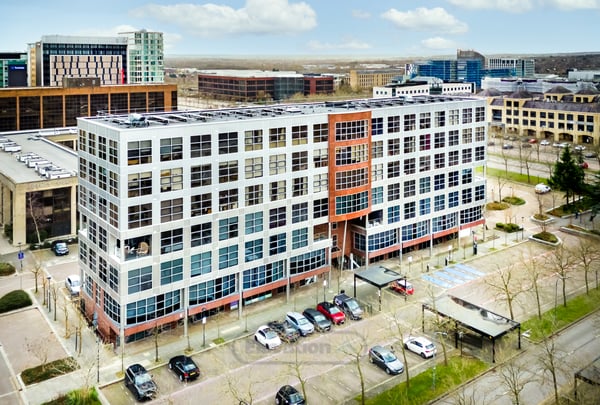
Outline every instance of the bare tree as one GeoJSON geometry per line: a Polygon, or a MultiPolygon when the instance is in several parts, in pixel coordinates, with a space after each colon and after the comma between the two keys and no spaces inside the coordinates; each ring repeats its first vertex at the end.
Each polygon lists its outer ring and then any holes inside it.
{"type": "Polygon", "coordinates": [[[517,364],[515,358],[501,366],[499,375],[503,385],[506,387],[512,398],[512,403],[515,405],[521,405],[521,393],[527,384],[533,381],[529,380],[525,380],[523,373],[523,368],[517,364]]]}
{"type": "Polygon", "coordinates": [[[360,361],[367,349],[367,341],[366,336],[362,335],[352,335],[358,337],[358,339],[347,340],[339,349],[343,353],[351,357],[356,366],[359,377],[360,382],[361,394],[361,404],[365,405],[366,401],[365,377],[363,372],[361,363],[360,361]]]}
{"type": "Polygon", "coordinates": [[[57,303],[60,289],[58,285],[55,283],[50,283],[48,288],[49,288],[50,295],[53,302],[54,314],[54,321],[57,321],[57,303]]]}
{"type": "Polygon", "coordinates": [[[525,271],[526,276],[529,282],[529,286],[524,291],[531,291],[534,295],[536,304],[537,312],[538,319],[542,319],[541,294],[539,282],[543,276],[542,270],[543,266],[540,264],[538,259],[534,258],[528,260],[522,257],[520,263],[523,267],[525,271]]]}
{"type": "Polygon", "coordinates": [[[38,279],[43,270],[42,267],[40,263],[36,261],[36,264],[29,270],[33,273],[34,277],[35,287],[35,291],[34,291],[37,295],[38,291],[38,279]]]}
{"type": "Polygon", "coordinates": [[[25,337],[26,346],[26,350],[39,360],[41,364],[42,370],[45,370],[48,363],[49,352],[50,350],[50,345],[48,345],[48,341],[51,340],[51,336],[42,336],[31,339],[25,337]]]}
{"type": "Polygon", "coordinates": [[[516,274],[515,269],[512,264],[502,268],[498,265],[495,279],[490,279],[489,277],[485,278],[486,285],[492,289],[496,299],[506,302],[511,319],[515,319],[514,315],[513,304],[518,296],[524,291],[522,285],[516,278],[516,274]]]}
{"type": "Polygon", "coordinates": [[[302,394],[306,402],[308,402],[307,394],[306,389],[307,378],[304,378],[303,375],[304,363],[299,359],[298,352],[298,345],[294,345],[294,363],[290,364],[292,375],[297,378],[300,384],[302,394]]]}
{"type": "Polygon", "coordinates": [[[555,343],[553,339],[545,337],[542,343],[542,354],[540,358],[541,365],[544,373],[549,374],[552,380],[553,389],[554,393],[555,405],[559,405],[559,396],[558,392],[559,388],[558,383],[558,374],[559,370],[558,365],[560,361],[555,343]]]}
{"type": "MultiPolygon", "coordinates": [[[[579,238],[577,246],[573,249],[573,254],[576,259],[580,261],[583,266],[586,292],[589,296],[589,277],[593,263],[597,262],[600,258],[600,254],[598,252],[596,244],[592,244],[589,240],[579,238]]],[[[598,266],[596,266],[596,272],[595,270],[596,280],[596,288],[598,288],[598,266]]]]}
{"type": "Polygon", "coordinates": [[[64,319],[65,325],[64,324],[65,331],[65,335],[63,336],[67,339],[70,338],[71,333],[69,325],[69,312],[71,301],[66,298],[68,297],[63,296],[63,301],[61,307],[62,310],[64,315],[64,319]]]}
{"type": "Polygon", "coordinates": [[[40,200],[41,196],[40,192],[28,192],[26,195],[27,203],[27,207],[28,213],[32,220],[35,229],[38,245],[42,243],[39,224],[40,224],[45,216],[43,212],[43,206],[40,200]]]}
{"type": "Polygon", "coordinates": [[[554,249],[551,254],[548,258],[548,266],[554,270],[561,281],[563,302],[563,306],[567,308],[566,285],[566,281],[569,277],[572,266],[574,262],[572,254],[568,250],[563,243],[554,249]]]}
{"type": "Polygon", "coordinates": [[[501,176],[497,176],[496,179],[497,179],[498,189],[498,201],[502,202],[502,191],[503,187],[510,181],[506,178],[501,176]]]}

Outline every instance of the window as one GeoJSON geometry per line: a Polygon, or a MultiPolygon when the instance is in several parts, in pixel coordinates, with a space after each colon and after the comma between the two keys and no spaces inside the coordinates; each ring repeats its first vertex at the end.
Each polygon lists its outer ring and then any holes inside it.
{"type": "Polygon", "coordinates": [[[161,223],[183,219],[183,198],[176,198],[178,199],[166,200],[161,201],[161,223]]]}
{"type": "Polygon", "coordinates": [[[374,182],[379,180],[383,180],[384,178],[383,164],[376,164],[372,165],[372,181],[374,182]]]}
{"type": "Polygon", "coordinates": [[[183,229],[179,228],[175,229],[161,232],[161,254],[164,254],[176,251],[183,250],[183,229]]]}
{"type": "Polygon", "coordinates": [[[269,222],[270,220],[269,227],[270,229],[274,229],[274,228],[286,226],[286,207],[277,207],[279,208],[270,209],[269,214],[269,222]]]}
{"type": "Polygon", "coordinates": [[[257,185],[251,185],[245,187],[245,202],[246,206],[258,205],[263,203],[263,187],[262,183],[257,185]]]}
{"type": "Polygon", "coordinates": [[[286,184],[285,180],[279,180],[281,181],[271,182],[270,185],[270,201],[275,201],[282,200],[286,198],[286,184]]]}
{"type": "Polygon", "coordinates": [[[327,122],[322,124],[314,124],[313,127],[313,142],[315,143],[326,142],[328,141],[328,126],[327,122]]]}
{"type": "Polygon", "coordinates": [[[281,174],[286,172],[286,161],[285,154],[281,154],[277,155],[271,155],[269,158],[269,171],[270,175],[272,175],[281,174]]]}
{"type": "Polygon", "coordinates": [[[395,133],[400,132],[400,116],[392,116],[388,117],[388,128],[387,132],[390,133],[395,133]]]}
{"type": "Polygon", "coordinates": [[[434,176],[434,190],[443,190],[445,187],[445,174],[438,174],[434,176]]]}
{"type": "Polygon", "coordinates": [[[462,131],[462,144],[470,144],[473,142],[472,129],[473,128],[464,128],[462,131]]]}
{"type": "Polygon", "coordinates": [[[292,223],[296,223],[303,222],[308,220],[308,205],[307,201],[302,203],[292,205],[292,223]]]}
{"type": "Polygon", "coordinates": [[[248,130],[244,132],[245,151],[262,150],[263,146],[263,133],[260,129],[258,130],[248,130]]]}
{"type": "Polygon", "coordinates": [[[292,231],[292,249],[296,249],[307,246],[308,244],[308,230],[307,228],[303,228],[301,229],[297,229],[292,231]]]}
{"type": "Polygon", "coordinates": [[[128,165],[134,165],[152,163],[152,145],[151,141],[147,140],[148,141],[134,141],[128,142],[128,165]]]}
{"type": "Polygon", "coordinates": [[[408,219],[413,218],[416,216],[416,203],[414,202],[408,202],[404,204],[404,220],[408,219]]]}
{"type": "Polygon", "coordinates": [[[191,246],[193,247],[200,246],[212,243],[212,225],[209,221],[208,223],[199,224],[191,226],[191,246]]]}
{"type": "Polygon", "coordinates": [[[434,126],[437,128],[444,127],[445,125],[445,111],[436,111],[435,114],[435,119],[434,126]]]}
{"type": "Polygon", "coordinates": [[[422,151],[430,150],[431,148],[431,134],[423,134],[419,136],[419,150],[422,151]]]}
{"type": "Polygon", "coordinates": [[[249,213],[245,215],[245,234],[248,235],[254,233],[263,231],[263,212],[256,212],[254,213],[249,213]]]}
{"type": "Polygon", "coordinates": [[[148,266],[143,268],[131,270],[128,273],[128,294],[136,293],[147,290],[152,288],[152,266],[148,266]]]}
{"type": "MultiPolygon", "coordinates": [[[[387,166],[388,178],[395,178],[400,177],[401,173],[401,170],[400,161],[391,161],[393,162],[388,162],[387,166]]],[[[413,160],[412,161],[413,165],[414,163],[414,159],[406,159],[404,163],[405,167],[405,171],[406,173],[406,169],[407,161],[413,160]]],[[[414,168],[413,166],[413,170],[414,172],[414,168]]]]}
{"type": "Polygon", "coordinates": [[[192,277],[211,273],[212,256],[211,258],[212,252],[210,251],[207,252],[205,252],[198,254],[193,255],[189,258],[191,259],[190,265],[191,275],[192,277]]]}
{"type": "Polygon", "coordinates": [[[212,211],[211,205],[212,203],[212,197],[211,193],[204,193],[206,194],[192,195],[191,198],[191,216],[197,216],[210,214],[212,211]]]}
{"type": "Polygon", "coordinates": [[[362,139],[367,137],[367,133],[366,133],[368,125],[366,120],[360,120],[354,121],[340,122],[336,123],[336,131],[335,138],[336,142],[358,139],[362,139]]]}
{"type": "Polygon", "coordinates": [[[400,143],[400,139],[388,139],[388,156],[392,156],[399,155],[401,152],[400,143]]]}
{"type": "Polygon", "coordinates": [[[308,194],[308,177],[301,177],[297,178],[293,178],[292,181],[292,197],[294,197],[303,196],[308,194]]]}
{"type": "Polygon", "coordinates": [[[451,187],[455,187],[459,185],[459,176],[458,171],[453,171],[448,173],[448,186],[451,187]]]}
{"type": "Polygon", "coordinates": [[[431,128],[431,114],[430,112],[426,112],[424,113],[420,113],[420,124],[419,128],[422,129],[426,129],[431,128]]]}
{"type": "Polygon", "coordinates": [[[383,203],[383,187],[377,187],[373,189],[372,190],[372,204],[379,204],[383,203]]]}
{"type": "Polygon", "coordinates": [[[183,149],[182,140],[181,136],[176,138],[169,138],[160,140],[160,161],[166,161],[179,160],[183,158],[183,149]]]}
{"type": "Polygon", "coordinates": [[[405,154],[410,153],[412,153],[416,151],[416,140],[415,136],[405,136],[404,139],[404,152],[405,154]]]}
{"type": "Polygon", "coordinates": [[[414,180],[408,180],[404,182],[404,198],[414,196],[416,195],[416,181],[414,180]]]}
{"type": "Polygon", "coordinates": [[[211,156],[211,134],[206,134],[204,135],[194,135],[190,137],[190,153],[192,158],[201,157],[206,157],[211,156]]]}
{"type": "Polygon", "coordinates": [[[458,146],[459,144],[459,132],[456,130],[451,130],[453,131],[449,131],[449,140],[448,142],[449,146],[458,146]]]}
{"type": "Polygon", "coordinates": [[[317,168],[327,167],[328,165],[328,153],[327,149],[316,149],[313,153],[313,159],[314,167],[317,168]]]}
{"type": "Polygon", "coordinates": [[[459,110],[457,109],[452,109],[448,111],[449,121],[449,125],[458,125],[459,123],[459,110]]]}
{"type": "Polygon", "coordinates": [[[383,157],[383,141],[374,141],[376,142],[372,142],[372,154],[371,158],[373,159],[375,158],[379,158],[383,157]]]}
{"type": "Polygon", "coordinates": [[[379,117],[371,119],[372,133],[373,136],[383,134],[383,118],[379,117]]]}
{"type": "Polygon", "coordinates": [[[220,212],[238,208],[238,189],[231,189],[227,190],[219,191],[219,210],[220,212]]]}
{"type": "Polygon", "coordinates": [[[485,147],[483,146],[479,146],[475,148],[475,159],[476,161],[480,161],[485,159],[485,147]]]}
{"type": "Polygon", "coordinates": [[[475,141],[477,142],[481,142],[485,140],[485,128],[483,127],[476,127],[475,130],[475,141]]]}
{"type": "Polygon", "coordinates": [[[471,148],[467,148],[462,150],[462,164],[472,162],[472,150],[471,148]]]}
{"type": "Polygon", "coordinates": [[[428,193],[431,191],[430,182],[430,177],[424,177],[419,179],[419,193],[421,194],[428,193]]]}
{"type": "Polygon", "coordinates": [[[345,172],[338,172],[335,174],[336,180],[336,190],[340,190],[358,187],[363,186],[368,184],[368,168],[360,168],[360,169],[344,171],[345,172]]]}
{"type": "Polygon", "coordinates": [[[285,147],[286,145],[286,135],[285,128],[271,128],[269,131],[269,144],[270,148],[274,148],[285,147]]]}
{"type": "Polygon", "coordinates": [[[325,265],[325,248],[320,250],[311,252],[299,255],[300,256],[292,257],[290,259],[290,274],[292,275],[299,274],[317,269],[325,265]]]}
{"type": "Polygon", "coordinates": [[[270,236],[269,241],[269,254],[272,255],[280,254],[285,252],[286,242],[286,233],[281,233],[283,234],[279,234],[270,236]]]}
{"type": "Polygon", "coordinates": [[[445,195],[443,194],[439,195],[434,196],[434,211],[436,211],[436,212],[445,210],[445,195]]]}
{"type": "Polygon", "coordinates": [[[238,236],[238,217],[230,217],[232,218],[227,218],[219,220],[219,239],[220,241],[229,239],[234,238],[238,236]]]}
{"type": "Polygon", "coordinates": [[[238,265],[238,249],[237,244],[233,246],[225,247],[219,249],[218,253],[219,259],[219,270],[232,267],[238,265]]]}
{"type": "Polygon", "coordinates": [[[416,129],[416,115],[414,114],[408,114],[404,116],[404,131],[411,131],[416,129]]]}
{"type": "Polygon", "coordinates": [[[476,107],[475,110],[475,122],[484,122],[485,120],[485,107],[476,107]]]}
{"type": "Polygon", "coordinates": [[[300,126],[292,126],[292,144],[294,145],[307,144],[308,142],[308,128],[305,124],[300,126]]]}
{"type": "Polygon", "coordinates": [[[462,184],[469,184],[473,181],[472,174],[472,169],[468,168],[470,169],[463,169],[462,172],[462,184]]]}
{"type": "Polygon", "coordinates": [[[429,214],[431,210],[430,203],[430,198],[426,198],[419,201],[419,215],[425,215],[429,214]]]}
{"type": "Polygon", "coordinates": [[[313,192],[318,193],[316,192],[327,191],[328,189],[328,175],[325,173],[321,174],[318,174],[314,176],[313,177],[313,192]]]}
{"type": "Polygon", "coordinates": [[[445,146],[445,133],[443,132],[437,132],[439,133],[434,133],[434,147],[435,149],[444,148],[445,146]]]}
{"type": "Polygon", "coordinates": [[[448,207],[451,208],[457,207],[459,204],[458,190],[453,192],[450,192],[448,195],[448,207]]]}
{"type": "Polygon", "coordinates": [[[306,151],[302,151],[300,152],[296,152],[292,153],[292,171],[296,172],[297,171],[307,170],[308,168],[308,152],[306,151]]]}
{"type": "Polygon", "coordinates": [[[229,161],[227,162],[219,162],[219,183],[224,183],[236,181],[238,180],[238,161],[229,161]]]}
{"type": "Polygon", "coordinates": [[[183,259],[179,258],[174,260],[161,263],[161,285],[164,285],[183,280],[183,259]]]}
{"type": "Polygon", "coordinates": [[[440,169],[445,167],[445,154],[443,153],[439,153],[434,155],[434,169],[440,169]]]}
{"type": "Polygon", "coordinates": [[[399,222],[400,220],[400,206],[397,205],[395,206],[388,207],[388,222],[389,224],[399,222]]]}
{"type": "Polygon", "coordinates": [[[274,282],[284,277],[284,270],[283,261],[272,263],[247,270],[243,272],[243,289],[247,290],[256,287],[274,282]]]}
{"type": "Polygon", "coordinates": [[[462,204],[467,204],[472,202],[472,190],[469,188],[462,190],[462,204]]]}
{"type": "Polygon", "coordinates": [[[459,151],[450,151],[448,154],[448,165],[451,166],[455,166],[459,164],[459,151]]]}
{"type": "Polygon", "coordinates": [[[367,191],[341,196],[335,198],[335,211],[336,215],[341,215],[353,212],[364,210],[368,208],[369,204],[369,192],[367,191]]]}
{"type": "Polygon", "coordinates": [[[211,164],[204,164],[206,165],[191,166],[191,187],[195,187],[206,186],[211,185],[212,179],[212,171],[211,164]]]}
{"type": "Polygon", "coordinates": [[[161,177],[160,182],[161,188],[161,192],[167,192],[181,190],[183,189],[183,168],[173,168],[171,169],[167,169],[161,170],[161,177]]]}
{"type": "Polygon", "coordinates": [[[410,159],[405,159],[403,163],[404,165],[404,173],[405,175],[414,174],[416,171],[416,167],[415,158],[408,158],[410,159]]]}
{"type": "Polygon", "coordinates": [[[475,201],[480,201],[484,199],[485,197],[485,186],[483,185],[479,185],[475,187],[475,201]]]}
{"type": "Polygon", "coordinates": [[[141,173],[133,173],[128,175],[128,197],[136,197],[144,195],[152,195],[152,172],[143,172],[141,173]]]}
{"type": "Polygon", "coordinates": [[[473,109],[471,108],[466,108],[462,110],[462,122],[463,124],[472,123],[473,117],[473,109]]]}
{"type": "Polygon", "coordinates": [[[401,195],[400,189],[400,183],[393,183],[388,185],[388,201],[392,201],[400,199],[401,195]]]}
{"type": "Polygon", "coordinates": [[[425,156],[420,156],[419,159],[419,172],[425,172],[430,170],[431,168],[431,156],[427,155],[425,156]]]}
{"type": "Polygon", "coordinates": [[[146,203],[144,204],[136,205],[128,207],[128,229],[134,229],[139,227],[152,225],[152,203],[146,203]]]}
{"type": "Polygon", "coordinates": [[[249,158],[245,159],[245,177],[246,179],[262,177],[263,175],[263,162],[262,157],[256,157],[254,158],[249,158]]]}
{"type": "Polygon", "coordinates": [[[226,133],[218,133],[219,145],[219,155],[226,154],[232,154],[238,152],[238,132],[228,132],[226,133]]]}
{"type": "Polygon", "coordinates": [[[118,142],[113,140],[109,140],[109,145],[108,149],[109,155],[109,162],[115,165],[118,165],[118,142]]]}
{"type": "Polygon", "coordinates": [[[320,199],[314,200],[313,205],[313,212],[314,218],[319,218],[328,216],[328,198],[323,198],[325,199],[320,199]]]}
{"type": "Polygon", "coordinates": [[[335,152],[335,161],[337,166],[354,164],[362,162],[366,162],[368,159],[368,145],[364,144],[360,144],[362,145],[357,145],[340,147],[336,147],[335,152]]]}
{"type": "Polygon", "coordinates": [[[249,241],[245,242],[245,249],[244,253],[245,257],[245,262],[249,262],[263,258],[263,239],[256,239],[258,240],[249,241]]]}

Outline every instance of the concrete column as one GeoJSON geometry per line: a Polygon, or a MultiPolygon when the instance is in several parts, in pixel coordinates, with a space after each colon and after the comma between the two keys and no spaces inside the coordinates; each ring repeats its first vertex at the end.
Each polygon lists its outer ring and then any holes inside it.
{"type": "Polygon", "coordinates": [[[12,193],[10,189],[3,184],[1,186],[1,197],[2,201],[1,214],[1,220],[2,224],[6,224],[11,223],[12,219],[12,206],[11,197],[12,193]]]}
{"type": "Polygon", "coordinates": [[[18,246],[19,243],[26,244],[26,221],[27,213],[26,188],[19,185],[17,185],[13,193],[12,210],[13,238],[13,246],[18,246]]]}
{"type": "Polygon", "coordinates": [[[70,233],[74,235],[77,235],[77,187],[74,185],[70,187],[70,197],[71,195],[70,202],[71,221],[70,228],[70,233]]]}

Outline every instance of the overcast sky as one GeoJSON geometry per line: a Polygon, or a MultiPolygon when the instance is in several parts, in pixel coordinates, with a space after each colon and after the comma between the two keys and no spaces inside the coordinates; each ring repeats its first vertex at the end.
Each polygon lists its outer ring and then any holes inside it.
{"type": "Polygon", "coordinates": [[[0,3],[0,52],[26,51],[28,43],[39,41],[43,35],[73,35],[112,36],[119,32],[142,29],[164,32],[165,55],[198,55],[283,56],[287,55],[328,56],[420,56],[455,55],[457,49],[473,49],[485,55],[498,54],[532,54],[582,52],[597,52],[600,35],[600,0],[430,0],[418,1],[396,0],[226,0],[181,2],[166,0],[147,1],[137,0],[70,1],[66,0],[29,0],[23,3],[13,0],[0,3]]]}

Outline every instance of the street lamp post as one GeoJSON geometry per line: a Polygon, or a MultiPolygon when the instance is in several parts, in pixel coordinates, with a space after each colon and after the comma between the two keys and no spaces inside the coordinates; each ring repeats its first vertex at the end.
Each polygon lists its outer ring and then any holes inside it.
{"type": "Polygon", "coordinates": [[[206,315],[206,309],[204,306],[202,309],[202,315],[203,333],[203,347],[207,346],[206,345],[206,320],[207,322],[206,315]]]}
{"type": "Polygon", "coordinates": [[[50,314],[51,310],[51,284],[52,276],[48,275],[50,276],[47,276],[48,284],[48,294],[47,298],[48,306],[48,311],[50,314]]]}
{"type": "Polygon", "coordinates": [[[328,284],[326,279],[324,279],[323,282],[323,301],[326,301],[326,289],[328,284]]]}

